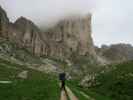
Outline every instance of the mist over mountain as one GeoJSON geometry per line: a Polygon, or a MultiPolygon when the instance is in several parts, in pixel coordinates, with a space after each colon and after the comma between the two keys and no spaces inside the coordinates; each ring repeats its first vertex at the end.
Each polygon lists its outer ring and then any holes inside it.
{"type": "Polygon", "coordinates": [[[33,55],[42,56],[47,56],[69,58],[73,56],[73,54],[77,56],[83,56],[87,55],[96,56],[95,53],[95,51],[93,47],[93,41],[91,35],[91,14],[89,14],[85,16],[73,16],[65,17],[65,18],[61,20],[53,26],[44,31],[40,30],[34,23],[26,18],[22,17],[18,18],[14,23],[9,22],[9,19],[8,19],[5,11],[1,8],[1,12],[0,12],[2,16],[1,19],[1,31],[0,31],[2,35],[1,36],[17,43],[20,47],[24,47],[27,48],[28,51],[33,53],[33,55]]]}
{"type": "Polygon", "coordinates": [[[0,0],[0,3],[2,6],[6,11],[11,22],[12,21],[16,21],[20,16],[24,16],[28,19],[32,20],[37,25],[42,28],[47,27],[45,26],[53,25],[52,23],[58,22],[60,20],[64,17],[69,15],[78,14],[82,15],[86,14],[89,12],[93,13],[92,14],[92,36],[95,44],[99,46],[103,44],[107,44],[107,45],[119,43],[128,43],[133,44],[132,37],[132,33],[133,33],[132,29],[133,23],[132,19],[133,17],[133,13],[132,15],[133,8],[131,4],[133,3],[131,0],[122,1],[120,0],[66,0],[44,0],[33,0],[35,1],[29,0],[20,0],[22,1],[15,0],[9,1],[11,0],[0,0]],[[32,1],[32,6],[31,4],[32,1]]]}
{"type": "Polygon", "coordinates": [[[99,61],[103,61],[104,58],[111,61],[116,57],[116,62],[119,58],[120,61],[132,59],[132,56],[129,56],[132,51],[131,46],[127,45],[121,45],[111,46],[106,49],[102,48],[100,49],[98,48],[95,52],[93,40],[91,36],[92,34],[92,26],[91,28],[92,22],[91,24],[92,16],[89,12],[87,15],[78,15],[80,14],[62,17],[62,19],[49,27],[40,28],[36,25],[30,20],[24,17],[21,17],[17,19],[14,23],[10,22],[5,11],[1,8],[1,36],[15,42],[21,47],[25,47],[27,50],[35,55],[40,56],[48,56],[66,58],[70,58],[73,56],[92,56],[99,61]],[[117,52],[121,54],[116,55],[117,52]],[[95,55],[97,51],[98,55],[95,55]],[[107,54],[111,52],[113,53],[111,54],[107,54]],[[114,57],[114,58],[109,57],[111,56],[114,57]],[[122,49],[123,51],[120,50],[122,49]],[[103,59],[102,56],[104,57],[103,59]]]}

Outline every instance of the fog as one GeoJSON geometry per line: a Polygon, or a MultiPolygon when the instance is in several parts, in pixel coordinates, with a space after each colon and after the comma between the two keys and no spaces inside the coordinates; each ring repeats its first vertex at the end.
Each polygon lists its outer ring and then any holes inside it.
{"type": "Polygon", "coordinates": [[[50,23],[51,23],[60,19],[65,16],[72,15],[76,15],[80,14],[81,15],[86,14],[90,12],[96,7],[95,4],[95,0],[1,0],[0,2],[1,2],[3,6],[6,10],[8,12],[8,16],[9,16],[11,21],[15,21],[18,17],[23,16],[24,16],[29,19],[33,20],[36,24],[40,25],[40,24],[44,25],[50,23]]]}
{"type": "Polygon", "coordinates": [[[32,20],[36,25],[43,26],[48,25],[55,22],[59,20],[65,16],[74,15],[84,15],[90,12],[92,13],[92,34],[94,42],[96,45],[109,44],[122,42],[127,43],[133,44],[133,27],[132,29],[133,23],[133,5],[132,7],[133,1],[131,0],[0,0],[0,4],[6,11],[10,19],[10,21],[14,22],[18,17],[23,16],[27,18],[32,20]]]}

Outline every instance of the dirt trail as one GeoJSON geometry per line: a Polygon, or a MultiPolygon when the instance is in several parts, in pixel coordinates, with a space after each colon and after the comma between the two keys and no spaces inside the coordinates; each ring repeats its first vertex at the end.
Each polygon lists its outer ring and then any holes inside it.
{"type": "Polygon", "coordinates": [[[70,99],[71,100],[78,100],[78,99],[70,89],[70,88],[66,86],[66,90],[68,95],[70,99]]]}
{"type": "Polygon", "coordinates": [[[70,100],[78,100],[78,98],[74,95],[74,93],[70,90],[70,88],[66,86],[66,92],[64,90],[61,91],[61,97],[60,97],[60,100],[69,100],[70,99],[70,100]],[[70,98],[68,99],[68,98],[70,98]],[[66,92],[67,92],[67,93],[66,92]]]}
{"type": "Polygon", "coordinates": [[[63,91],[62,89],[61,94],[60,100],[68,100],[66,94],[64,90],[63,91]]]}

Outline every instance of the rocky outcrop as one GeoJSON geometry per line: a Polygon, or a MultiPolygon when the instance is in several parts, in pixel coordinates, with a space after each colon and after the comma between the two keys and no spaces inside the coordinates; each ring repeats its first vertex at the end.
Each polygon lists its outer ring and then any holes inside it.
{"type": "Polygon", "coordinates": [[[23,79],[27,79],[28,77],[28,72],[29,71],[25,70],[21,72],[20,72],[17,77],[23,79]]]}
{"type": "Polygon", "coordinates": [[[96,51],[99,56],[103,57],[111,63],[117,62],[115,63],[119,62],[117,63],[130,60],[133,60],[133,46],[129,44],[124,44],[120,43],[122,44],[115,44],[108,46],[104,45],[100,48],[96,48],[96,51]]]}
{"type": "Polygon", "coordinates": [[[7,39],[8,31],[9,20],[6,13],[1,7],[0,5],[0,36],[2,37],[6,37],[7,39]]]}
{"type": "Polygon", "coordinates": [[[24,47],[35,55],[40,56],[48,56],[61,57],[68,58],[72,56],[74,54],[83,56],[88,55],[95,55],[95,51],[93,46],[93,42],[91,36],[91,14],[89,14],[86,16],[81,16],[69,17],[65,18],[57,23],[56,25],[48,29],[44,32],[43,32],[31,21],[23,17],[21,17],[18,19],[17,19],[15,23],[10,23],[7,17],[5,12],[1,8],[0,13],[2,17],[0,17],[1,21],[1,27],[0,25],[1,31],[0,33],[5,35],[8,39],[17,43],[19,47],[24,47]]]}
{"type": "Polygon", "coordinates": [[[89,13],[89,15],[82,17],[81,16],[71,17],[65,18],[65,19],[58,22],[54,27],[47,30],[46,31],[45,33],[47,37],[50,44],[49,43],[50,51],[50,55],[61,56],[66,56],[70,57],[73,53],[76,53],[78,55],[94,55],[95,53],[93,46],[93,42],[91,36],[91,16],[89,13]]]}
{"type": "Polygon", "coordinates": [[[11,33],[9,37],[10,39],[11,40],[16,42],[16,44],[17,42],[19,46],[24,47],[35,55],[39,56],[43,55],[47,55],[48,50],[47,52],[46,49],[47,51],[46,47],[47,49],[47,41],[41,37],[41,34],[43,34],[36,25],[29,20],[23,17],[20,17],[14,24],[10,24],[10,33],[11,33]]]}
{"type": "Polygon", "coordinates": [[[99,85],[100,83],[96,80],[97,74],[89,74],[83,78],[79,85],[84,87],[88,87],[87,88],[99,85]]]}

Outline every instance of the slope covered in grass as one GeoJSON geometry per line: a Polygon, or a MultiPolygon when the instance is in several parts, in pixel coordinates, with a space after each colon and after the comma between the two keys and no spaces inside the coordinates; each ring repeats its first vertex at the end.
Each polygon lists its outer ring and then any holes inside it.
{"type": "MultiPolygon", "coordinates": [[[[16,64],[12,62],[2,59],[0,59],[0,81],[12,81],[12,83],[8,84],[4,84],[0,83],[0,100],[59,100],[60,98],[60,91],[58,77],[51,74],[51,75],[31,69],[30,68],[23,65],[16,64]],[[18,78],[18,74],[23,71],[26,71],[24,70],[28,71],[28,75],[27,79],[22,79],[18,78]]],[[[89,100],[80,92],[82,92],[89,96],[90,97],[95,99],[96,100],[133,100],[133,95],[132,97],[133,89],[133,61],[131,61],[126,63],[115,65],[110,65],[111,69],[111,70],[108,71],[99,75],[97,78],[97,80],[102,84],[96,87],[87,89],[88,88],[83,88],[78,86],[78,82],[74,80],[73,81],[69,81],[68,80],[67,85],[74,93],[79,99],[80,100],[89,100]]]]}
{"type": "MultiPolygon", "coordinates": [[[[59,100],[60,98],[60,91],[58,77],[51,74],[52,75],[47,74],[31,69],[28,68],[28,67],[17,64],[1,59],[0,60],[0,81],[8,81],[6,80],[13,82],[9,84],[4,84],[0,83],[0,100],[59,100]],[[24,71],[26,70],[28,71],[28,75],[27,79],[22,79],[18,78],[18,74],[23,71],[24,71]]],[[[99,98],[104,98],[100,95],[98,95],[98,96],[92,93],[87,90],[80,88],[77,84],[79,83],[74,80],[72,81],[74,82],[68,81],[67,80],[67,85],[78,98],[80,100],[88,100],[85,96],[80,93],[81,92],[83,92],[90,96],[91,96],[97,100],[103,100],[101,99],[96,99],[99,98]],[[96,96],[98,97],[95,97],[96,96]]],[[[106,100],[108,100],[107,98],[106,100]]]]}
{"type": "Polygon", "coordinates": [[[99,86],[95,87],[95,89],[94,90],[99,93],[110,97],[116,100],[133,100],[133,94],[132,96],[133,90],[133,61],[128,61],[130,62],[127,62],[115,65],[111,65],[109,66],[113,69],[109,71],[99,75],[99,77],[97,77],[98,81],[102,84],[99,86]]]}
{"type": "MultiPolygon", "coordinates": [[[[133,94],[132,96],[133,90],[133,61],[128,61],[130,62],[125,62],[120,64],[116,64],[108,65],[108,69],[100,74],[96,77],[96,82],[100,83],[100,84],[94,87],[89,88],[85,88],[78,86],[78,82],[74,81],[70,81],[68,84],[74,92],[78,95],[80,93],[76,91],[78,90],[79,91],[85,92],[84,93],[93,98],[96,100],[133,100],[133,94]]],[[[87,99],[82,99],[85,100],[87,99]]]]}
{"type": "Polygon", "coordinates": [[[12,83],[8,84],[4,84],[0,83],[0,100],[59,100],[60,94],[59,86],[58,83],[57,79],[53,76],[52,75],[50,76],[46,74],[36,71],[29,69],[24,66],[18,65],[19,64],[14,64],[10,62],[0,59],[0,81],[12,81],[12,83]],[[27,70],[28,72],[28,78],[26,79],[21,79],[16,76],[23,70],[27,70]]]}
{"type": "Polygon", "coordinates": [[[113,100],[111,98],[102,94],[96,92],[96,91],[86,88],[84,88],[78,85],[79,82],[74,80],[72,81],[68,81],[67,84],[77,96],[78,96],[79,100],[113,100]],[[87,94],[87,97],[82,94],[83,92],[86,96],[87,94]]]}

